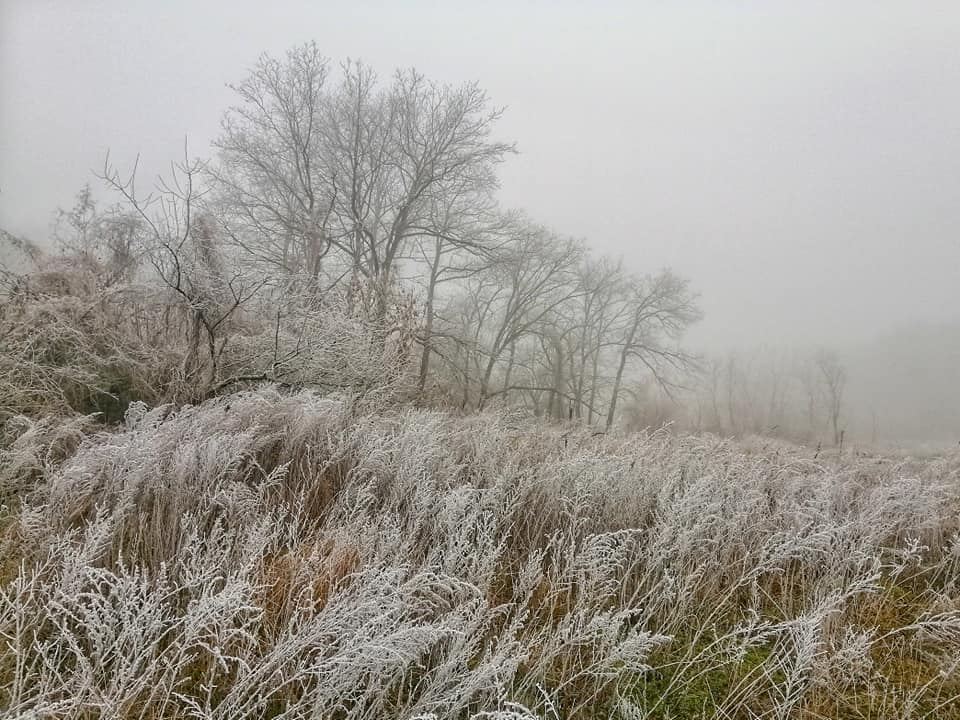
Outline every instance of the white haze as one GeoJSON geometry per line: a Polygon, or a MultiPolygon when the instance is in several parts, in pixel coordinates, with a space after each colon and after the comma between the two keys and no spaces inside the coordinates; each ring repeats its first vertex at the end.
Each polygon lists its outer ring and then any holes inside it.
{"type": "MultiPolygon", "coordinates": [[[[222,112],[232,100],[225,83],[240,80],[261,52],[278,53],[313,38],[331,59],[362,58],[387,76],[394,68],[414,66],[429,77],[452,82],[475,79],[506,111],[497,131],[522,151],[502,169],[502,200],[643,270],[671,266],[701,292],[706,319],[691,333],[692,344],[713,349],[767,345],[864,347],[919,324],[939,327],[917,351],[937,353],[936,338],[958,328],[960,288],[960,5],[952,3],[843,2],[447,3],[189,2],[3,0],[0,12],[0,227],[42,241],[56,206],[67,206],[109,150],[120,165],[141,154],[142,185],[180,154],[185,134],[192,154],[208,155],[222,112]]],[[[947,436],[957,414],[948,412],[935,431],[947,436]]],[[[890,371],[882,383],[918,382],[890,371]]],[[[946,411],[919,405],[915,416],[946,411]]]]}

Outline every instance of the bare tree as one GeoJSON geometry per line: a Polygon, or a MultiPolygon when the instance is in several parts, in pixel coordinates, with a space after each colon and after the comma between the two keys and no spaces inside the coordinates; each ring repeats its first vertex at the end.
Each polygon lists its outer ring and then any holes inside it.
{"type": "Polygon", "coordinates": [[[460,191],[453,190],[433,204],[431,221],[432,231],[418,239],[415,263],[425,267],[423,320],[418,339],[422,347],[418,383],[419,391],[423,392],[426,385],[434,346],[434,329],[438,313],[439,292],[442,286],[458,283],[488,270],[496,260],[496,247],[502,243],[501,234],[512,226],[512,216],[498,212],[492,196],[483,196],[466,188],[460,191]]]}
{"type": "Polygon", "coordinates": [[[200,160],[190,160],[185,141],[183,161],[172,165],[169,180],[160,179],[157,192],[141,197],[136,192],[136,165],[125,179],[106,158],[100,177],[124,199],[130,210],[138,216],[143,225],[142,252],[162,283],[171,291],[175,308],[188,317],[187,346],[182,371],[184,381],[197,388],[202,397],[222,383],[219,374],[219,360],[229,339],[228,323],[242,305],[251,299],[266,281],[251,279],[238,269],[229,269],[221,253],[214,220],[203,210],[203,198],[207,191],[200,185],[206,165],[200,160]]]}
{"type": "Polygon", "coordinates": [[[574,341],[569,344],[569,363],[571,370],[571,392],[574,398],[574,415],[580,419],[586,407],[588,424],[592,424],[599,390],[601,364],[603,360],[604,351],[616,345],[617,339],[613,331],[628,307],[622,301],[629,290],[621,263],[602,258],[598,260],[586,260],[578,269],[578,282],[582,291],[571,311],[577,332],[567,337],[574,341]]]}
{"type": "Polygon", "coordinates": [[[327,125],[332,171],[343,191],[338,193],[332,206],[338,229],[333,239],[362,273],[387,284],[398,262],[406,256],[412,240],[419,237],[441,237],[454,245],[470,245],[470,237],[449,233],[434,209],[453,188],[459,196],[487,193],[496,186],[495,168],[514,147],[489,138],[501,110],[491,107],[487,96],[474,82],[457,87],[435,84],[413,70],[397,72],[389,89],[379,91],[373,70],[356,62],[343,65],[344,81],[336,93],[327,125]]]}
{"type": "Polygon", "coordinates": [[[381,86],[371,68],[353,61],[342,64],[339,81],[329,88],[329,64],[313,43],[290,51],[283,62],[264,55],[244,82],[234,87],[241,101],[224,116],[222,137],[217,141],[222,161],[217,173],[229,199],[224,205],[232,215],[235,241],[254,256],[288,271],[318,276],[321,261],[333,248],[352,270],[376,281],[384,296],[381,309],[386,312],[385,297],[399,263],[409,257],[416,241],[425,238],[456,246],[471,246],[475,237],[453,231],[438,206],[469,206],[475,198],[485,198],[496,186],[495,168],[514,146],[489,138],[500,112],[475,83],[455,87],[433,83],[414,70],[396,72],[388,86],[381,86]]]}
{"type": "Polygon", "coordinates": [[[607,428],[613,425],[625,369],[629,359],[636,358],[648,370],[659,385],[669,393],[674,384],[669,372],[689,369],[695,359],[676,345],[685,330],[701,316],[695,297],[689,290],[687,281],[666,270],[655,277],[638,280],[628,301],[628,309],[620,343],[620,353],[606,420],[607,428]]]}
{"type": "MultiPolygon", "coordinates": [[[[520,227],[514,242],[494,269],[499,279],[498,287],[486,301],[487,309],[495,319],[484,349],[486,361],[480,380],[480,406],[492,394],[491,381],[495,367],[505,351],[534,330],[543,320],[561,304],[578,293],[573,274],[583,251],[580,243],[555,237],[543,228],[532,226],[520,227]]],[[[501,392],[509,392],[510,388],[504,388],[501,392]]]]}
{"type": "Polygon", "coordinates": [[[822,349],[815,357],[815,362],[822,382],[828,413],[829,420],[833,434],[834,444],[840,446],[843,431],[839,424],[843,406],[843,398],[847,381],[847,373],[836,354],[822,349]]]}
{"type": "Polygon", "coordinates": [[[328,61],[312,43],[288,51],[284,62],[263,54],[243,82],[231,86],[239,101],[222,118],[222,132],[214,144],[220,151],[220,164],[212,170],[219,182],[220,209],[227,215],[231,239],[250,257],[287,273],[305,273],[316,278],[321,261],[331,247],[328,225],[337,182],[325,157],[325,123],[329,122],[328,61]]]}
{"type": "Polygon", "coordinates": [[[100,280],[106,288],[123,281],[131,281],[142,259],[139,247],[143,224],[137,213],[118,206],[111,207],[104,211],[98,205],[89,185],[85,185],[77,194],[72,209],[58,211],[53,233],[55,242],[61,253],[91,261],[102,269],[100,280]]]}

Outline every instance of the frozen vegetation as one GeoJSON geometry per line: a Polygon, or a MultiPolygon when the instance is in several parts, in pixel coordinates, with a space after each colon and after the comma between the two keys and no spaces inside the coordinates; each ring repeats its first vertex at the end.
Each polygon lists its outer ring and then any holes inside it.
{"type": "Polygon", "coordinates": [[[515,149],[494,135],[500,112],[476,84],[438,85],[410,69],[382,81],[362,63],[332,64],[309,44],[278,59],[263,55],[235,91],[211,160],[183,158],[148,196],[107,160],[100,175],[118,203],[106,206],[90,188],[58,219],[52,251],[0,232],[19,264],[0,273],[0,712],[18,720],[359,720],[790,719],[960,718],[960,457],[954,451],[921,460],[862,452],[865,434],[850,433],[846,367],[827,349],[794,356],[707,361],[684,347],[684,334],[703,314],[688,280],[667,269],[642,273],[497,203],[497,168],[515,149]]]}
{"type": "Polygon", "coordinates": [[[0,598],[0,699],[9,717],[32,718],[674,718],[957,718],[960,705],[960,608],[956,584],[960,567],[960,463],[955,456],[920,462],[872,457],[811,459],[811,452],[766,441],[736,443],[711,436],[597,434],[571,426],[546,426],[494,411],[466,417],[412,408],[374,408],[314,394],[262,388],[183,407],[131,405],[121,428],[100,432],[83,421],[26,424],[4,455],[3,588],[0,598]]]}

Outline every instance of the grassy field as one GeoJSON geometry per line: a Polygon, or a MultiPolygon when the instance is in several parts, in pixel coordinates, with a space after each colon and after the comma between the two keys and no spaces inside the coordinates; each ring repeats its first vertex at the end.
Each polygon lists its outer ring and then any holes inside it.
{"type": "Polygon", "coordinates": [[[563,426],[547,427],[493,412],[464,417],[416,409],[369,412],[339,400],[263,389],[176,410],[132,405],[123,426],[107,432],[84,421],[26,425],[1,459],[3,560],[0,564],[0,705],[11,718],[516,718],[960,718],[960,457],[902,458],[821,455],[789,445],[756,440],[744,443],[707,436],[597,434],[563,426]]]}

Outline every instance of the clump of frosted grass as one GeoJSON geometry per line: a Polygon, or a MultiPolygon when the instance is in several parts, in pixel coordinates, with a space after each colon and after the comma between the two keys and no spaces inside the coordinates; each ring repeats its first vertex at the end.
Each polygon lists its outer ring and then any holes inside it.
{"type": "Polygon", "coordinates": [[[10,717],[343,718],[794,717],[858,712],[867,717],[942,717],[960,697],[960,534],[960,488],[957,458],[895,462],[872,458],[817,462],[795,448],[746,451],[720,438],[656,434],[595,436],[573,429],[519,424],[494,413],[462,418],[422,410],[364,411],[349,401],[267,388],[181,408],[132,406],[121,429],[92,435],[91,428],[27,426],[5,451],[3,481],[8,497],[0,596],[0,705],[10,717]]]}

